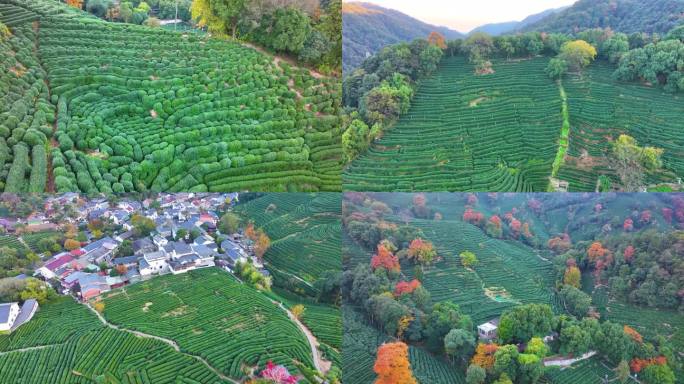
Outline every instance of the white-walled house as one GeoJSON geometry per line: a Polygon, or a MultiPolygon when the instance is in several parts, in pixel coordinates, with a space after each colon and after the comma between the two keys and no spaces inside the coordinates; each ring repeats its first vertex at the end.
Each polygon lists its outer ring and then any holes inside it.
{"type": "Polygon", "coordinates": [[[498,334],[498,327],[499,319],[497,318],[484,323],[477,326],[478,331],[478,335],[480,339],[489,340],[495,339],[498,334]]]}
{"type": "Polygon", "coordinates": [[[164,273],[168,271],[167,254],[163,251],[154,251],[156,252],[146,253],[140,261],[139,268],[141,276],[148,276],[154,274],[164,273]]]}
{"type": "Polygon", "coordinates": [[[4,303],[0,304],[0,332],[9,332],[12,328],[16,319],[19,314],[20,309],[18,303],[14,302],[10,303],[4,303]]]}
{"type": "Polygon", "coordinates": [[[153,243],[158,246],[157,247],[161,248],[168,244],[168,240],[164,237],[158,234],[153,236],[153,243]]]}

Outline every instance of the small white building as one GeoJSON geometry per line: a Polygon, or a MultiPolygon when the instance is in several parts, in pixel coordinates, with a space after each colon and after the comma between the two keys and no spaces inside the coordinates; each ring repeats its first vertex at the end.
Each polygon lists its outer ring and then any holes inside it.
{"type": "Polygon", "coordinates": [[[10,303],[4,303],[0,304],[0,332],[9,332],[12,328],[16,319],[19,314],[20,310],[18,303],[14,302],[10,303]]]}
{"type": "Polygon", "coordinates": [[[478,335],[480,339],[491,340],[497,337],[498,323],[500,319],[494,319],[489,321],[482,324],[478,325],[477,330],[478,328],[478,335]]]}
{"type": "Polygon", "coordinates": [[[153,236],[153,243],[158,246],[157,247],[161,248],[167,245],[168,241],[166,238],[158,234],[153,236]]]}
{"type": "Polygon", "coordinates": [[[146,253],[140,261],[139,266],[140,274],[143,276],[168,272],[167,254],[163,251],[154,251],[156,252],[146,253]]]}

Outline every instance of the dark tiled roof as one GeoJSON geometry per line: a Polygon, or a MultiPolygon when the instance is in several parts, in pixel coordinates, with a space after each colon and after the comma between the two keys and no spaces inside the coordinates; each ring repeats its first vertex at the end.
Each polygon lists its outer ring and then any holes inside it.
{"type": "Polygon", "coordinates": [[[116,265],[132,264],[137,263],[137,262],[139,258],[138,256],[129,256],[125,257],[119,257],[112,260],[112,263],[116,265]]]}
{"type": "Polygon", "coordinates": [[[9,318],[10,309],[13,303],[2,303],[4,304],[0,304],[0,323],[4,323],[8,322],[9,318]]]}

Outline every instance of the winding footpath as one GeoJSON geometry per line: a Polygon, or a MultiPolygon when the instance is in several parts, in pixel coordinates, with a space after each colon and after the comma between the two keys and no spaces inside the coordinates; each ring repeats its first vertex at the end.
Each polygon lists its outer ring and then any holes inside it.
{"type": "Polygon", "coordinates": [[[289,310],[280,302],[274,300],[270,300],[275,304],[285,311],[290,319],[296,324],[297,324],[302,331],[306,336],[311,348],[312,355],[314,359],[314,363],[316,370],[326,375],[331,366],[331,362],[323,359],[320,352],[318,348],[319,344],[316,338],[304,324],[299,321],[293,313],[289,310]]]}
{"type": "Polygon", "coordinates": [[[38,350],[45,349],[58,346],[65,344],[66,343],[57,343],[59,344],[40,345],[38,346],[28,347],[17,349],[0,352],[0,356],[17,352],[25,352],[34,350],[38,350]]]}
{"type": "MultiPolygon", "coordinates": [[[[555,157],[552,167],[551,179],[555,179],[559,170],[565,159],[569,144],[570,126],[568,105],[566,92],[565,91],[560,78],[557,82],[559,88],[559,92],[562,103],[561,116],[562,114],[562,124],[558,150],[555,157]]],[[[550,188],[549,192],[553,192],[553,188],[550,188]]]]}
{"type": "Polygon", "coordinates": [[[202,363],[219,377],[224,380],[229,381],[235,384],[240,384],[240,382],[226,376],[210,364],[203,358],[199,356],[190,354],[183,352],[175,341],[161,337],[121,327],[110,323],[96,310],[88,303],[84,304],[94,313],[103,324],[113,329],[130,333],[140,337],[154,339],[165,343],[173,348],[177,352],[192,358],[202,363]]]}

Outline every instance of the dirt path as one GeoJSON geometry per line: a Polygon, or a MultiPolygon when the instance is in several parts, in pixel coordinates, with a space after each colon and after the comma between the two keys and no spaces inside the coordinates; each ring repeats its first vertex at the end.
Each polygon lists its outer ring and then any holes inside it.
{"type": "Polygon", "coordinates": [[[225,375],[211,365],[203,358],[199,356],[190,354],[183,352],[175,341],[161,337],[149,334],[120,327],[110,323],[97,311],[88,303],[84,304],[94,313],[103,324],[113,329],[130,333],[140,337],[154,339],[165,343],[173,348],[177,352],[190,357],[202,363],[213,372],[222,379],[237,384],[241,383],[225,375]]]}
{"type": "Polygon", "coordinates": [[[57,344],[43,345],[31,347],[22,348],[8,351],[0,352],[0,356],[12,353],[19,352],[25,352],[34,350],[38,350],[45,349],[62,345],[65,343],[59,343],[57,344]]]}
{"type": "MultiPolygon", "coordinates": [[[[560,168],[563,165],[569,144],[570,126],[567,96],[560,78],[557,82],[559,90],[559,95],[562,103],[561,114],[562,120],[561,133],[559,139],[559,145],[552,167],[550,179],[555,179],[560,168]]],[[[549,192],[552,192],[554,188],[550,185],[549,192]]]]}
{"type": "Polygon", "coordinates": [[[31,250],[31,248],[29,246],[21,236],[20,236],[17,238],[19,242],[23,244],[27,249],[31,250]]]}
{"type": "Polygon", "coordinates": [[[261,53],[273,57],[273,63],[277,66],[282,61],[284,61],[291,65],[295,67],[304,68],[308,70],[311,76],[318,79],[326,77],[322,74],[314,70],[300,65],[291,59],[273,54],[261,47],[248,42],[241,42],[242,45],[249,47],[256,50],[261,53]]]}
{"type": "Polygon", "coordinates": [[[289,310],[281,303],[274,300],[270,300],[275,304],[287,313],[289,318],[298,325],[307,338],[311,348],[312,354],[314,358],[314,363],[316,370],[324,374],[328,372],[331,367],[331,362],[323,359],[322,355],[318,348],[320,344],[319,343],[314,335],[310,332],[308,328],[295,317],[293,313],[289,310]]]}
{"type": "MultiPolygon", "coordinates": [[[[39,44],[40,20],[38,20],[33,23],[33,28],[36,35],[35,43],[33,46],[34,55],[45,75],[46,75],[43,80],[47,88],[48,92],[47,101],[51,104],[51,89],[49,81],[47,77],[47,70],[45,69],[38,53],[39,49],[39,44]]],[[[50,151],[47,152],[47,172],[46,191],[49,193],[55,193],[53,168],[52,163],[52,157],[50,151]]],[[[55,138],[57,127],[58,106],[56,104],[55,107],[54,120],[52,126],[52,136],[50,139],[50,147],[53,148],[58,147],[58,143],[55,138]]]]}

